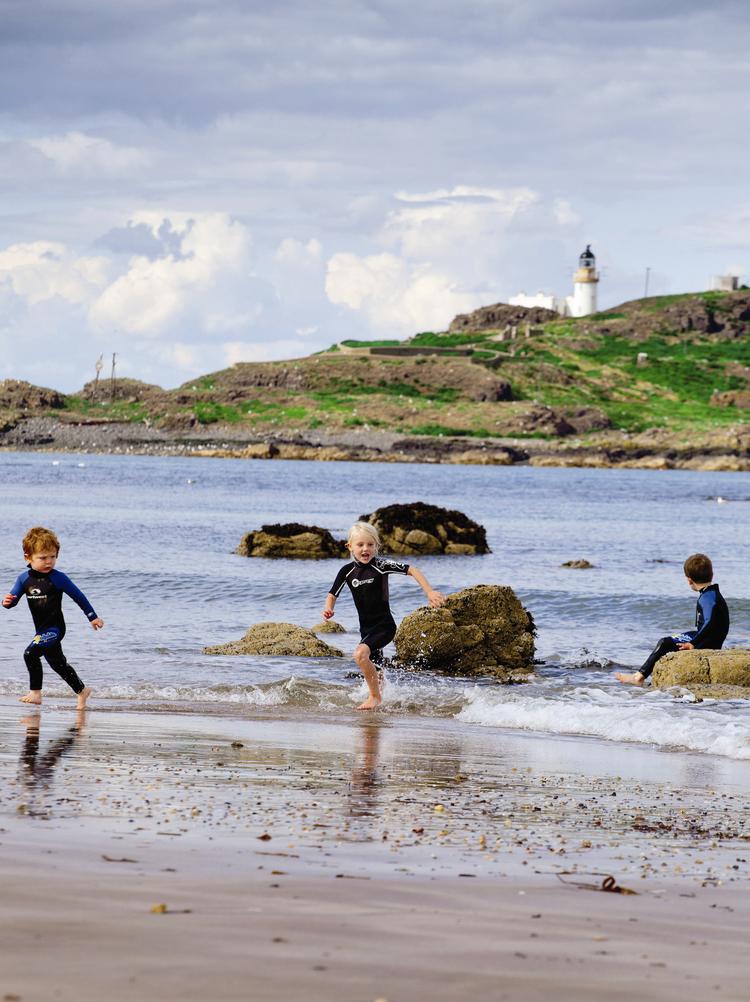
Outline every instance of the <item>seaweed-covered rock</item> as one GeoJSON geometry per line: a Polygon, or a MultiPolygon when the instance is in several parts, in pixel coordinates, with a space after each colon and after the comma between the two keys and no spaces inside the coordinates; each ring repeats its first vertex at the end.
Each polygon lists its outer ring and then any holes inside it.
{"type": "Polygon", "coordinates": [[[498,585],[478,585],[450,595],[445,604],[439,608],[422,607],[404,618],[395,637],[398,661],[404,667],[435,670],[450,674],[495,676],[499,681],[514,681],[524,679],[533,669],[535,627],[531,615],[523,606],[510,587],[498,585]]]}
{"type": "Polygon", "coordinates": [[[302,657],[343,657],[343,652],[323,642],[310,630],[288,623],[263,622],[250,627],[244,636],[239,640],[216,646],[205,647],[202,653],[225,655],[272,655],[302,657]]]}
{"type": "Polygon", "coordinates": [[[487,544],[485,529],[462,513],[422,502],[396,504],[380,508],[372,513],[360,516],[360,520],[368,522],[378,529],[385,550],[394,554],[412,555],[429,554],[481,554],[491,552],[487,544]]]}
{"type": "Polygon", "coordinates": [[[594,565],[584,558],[579,558],[567,561],[560,565],[562,568],[577,569],[592,569],[594,565]]]}
{"type": "Polygon", "coordinates": [[[339,623],[332,619],[328,620],[325,620],[313,627],[312,631],[317,634],[339,634],[347,632],[345,628],[339,623]]]}
{"type": "Polygon", "coordinates": [[[240,556],[257,557],[299,559],[313,559],[340,558],[348,556],[348,551],[344,542],[335,539],[328,530],[317,526],[307,526],[296,523],[263,525],[259,531],[245,533],[236,551],[240,556]]]}
{"type": "Polygon", "coordinates": [[[659,660],[654,669],[652,680],[653,685],[658,688],[667,688],[673,686],[684,686],[688,688],[692,686],[738,686],[747,687],[747,694],[750,698],[750,650],[742,648],[723,650],[690,650],[671,653],[659,660]]]}

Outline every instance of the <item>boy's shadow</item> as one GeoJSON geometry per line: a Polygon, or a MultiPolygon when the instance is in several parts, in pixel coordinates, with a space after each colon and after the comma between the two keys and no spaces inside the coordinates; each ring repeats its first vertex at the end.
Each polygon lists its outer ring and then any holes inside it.
{"type": "Polygon", "coordinates": [[[52,742],[43,754],[39,755],[41,724],[41,714],[38,713],[21,718],[21,722],[26,728],[25,736],[20,755],[20,767],[21,777],[26,786],[32,788],[38,786],[47,787],[52,776],[55,767],[63,755],[71,750],[84,728],[86,719],[86,710],[78,710],[75,723],[63,735],[52,742]]]}

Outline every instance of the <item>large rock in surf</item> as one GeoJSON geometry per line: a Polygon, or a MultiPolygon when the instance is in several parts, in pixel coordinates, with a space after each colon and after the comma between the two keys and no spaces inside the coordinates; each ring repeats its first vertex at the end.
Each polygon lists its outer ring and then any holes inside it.
{"type": "Polygon", "coordinates": [[[268,655],[302,657],[343,657],[343,652],[323,642],[310,630],[292,624],[284,623],[263,622],[250,627],[244,636],[239,640],[220,645],[203,648],[203,653],[223,655],[268,655]]]}
{"type": "Polygon", "coordinates": [[[713,695],[717,698],[738,698],[737,692],[744,693],[744,698],[750,698],[750,650],[742,648],[723,650],[697,650],[679,651],[667,655],[658,661],[653,671],[652,684],[661,689],[682,685],[702,697],[713,695]],[[729,692],[711,691],[713,686],[725,688],[732,687],[729,692]]]}
{"type": "Polygon", "coordinates": [[[336,540],[327,529],[316,526],[307,526],[296,523],[263,525],[259,531],[245,533],[236,551],[240,556],[255,557],[300,559],[311,559],[342,558],[348,556],[348,551],[344,542],[336,540]]]}
{"type": "Polygon", "coordinates": [[[444,605],[439,608],[422,607],[404,618],[395,637],[398,663],[404,667],[433,670],[453,675],[490,675],[503,682],[524,680],[533,669],[535,628],[531,615],[523,606],[510,587],[499,585],[478,585],[450,595],[444,605]]]}
{"type": "Polygon", "coordinates": [[[383,545],[383,550],[393,554],[413,555],[428,554],[482,554],[491,552],[487,544],[485,529],[462,513],[421,502],[407,504],[396,504],[380,508],[370,514],[360,516],[360,520],[368,522],[378,529],[383,545]]]}

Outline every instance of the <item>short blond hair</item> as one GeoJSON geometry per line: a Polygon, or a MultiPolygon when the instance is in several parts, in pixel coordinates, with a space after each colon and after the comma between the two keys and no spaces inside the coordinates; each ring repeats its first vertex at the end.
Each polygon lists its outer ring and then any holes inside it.
{"type": "Polygon", "coordinates": [[[362,534],[369,536],[375,544],[376,551],[379,551],[381,544],[380,536],[377,530],[372,524],[361,521],[353,523],[348,533],[347,542],[350,546],[355,535],[362,534]]]}
{"type": "Polygon", "coordinates": [[[53,531],[41,526],[35,526],[28,530],[22,541],[22,546],[24,555],[32,556],[47,549],[54,550],[59,554],[60,546],[59,539],[53,531]]]}

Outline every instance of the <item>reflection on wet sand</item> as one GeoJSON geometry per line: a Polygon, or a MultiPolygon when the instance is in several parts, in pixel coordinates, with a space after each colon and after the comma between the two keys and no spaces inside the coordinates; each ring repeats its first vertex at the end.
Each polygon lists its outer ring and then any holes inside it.
{"type": "Polygon", "coordinates": [[[20,772],[22,781],[27,788],[32,788],[38,785],[47,786],[60,759],[71,750],[84,728],[86,720],[86,710],[77,710],[76,723],[61,736],[53,741],[40,757],[39,751],[42,713],[35,713],[21,718],[20,723],[26,728],[20,755],[20,772]]]}
{"type": "Polygon", "coordinates": [[[357,745],[354,752],[354,766],[352,770],[350,786],[350,800],[349,815],[356,818],[371,816],[377,814],[379,782],[378,775],[378,760],[382,723],[376,719],[363,720],[357,731],[357,745]]]}

